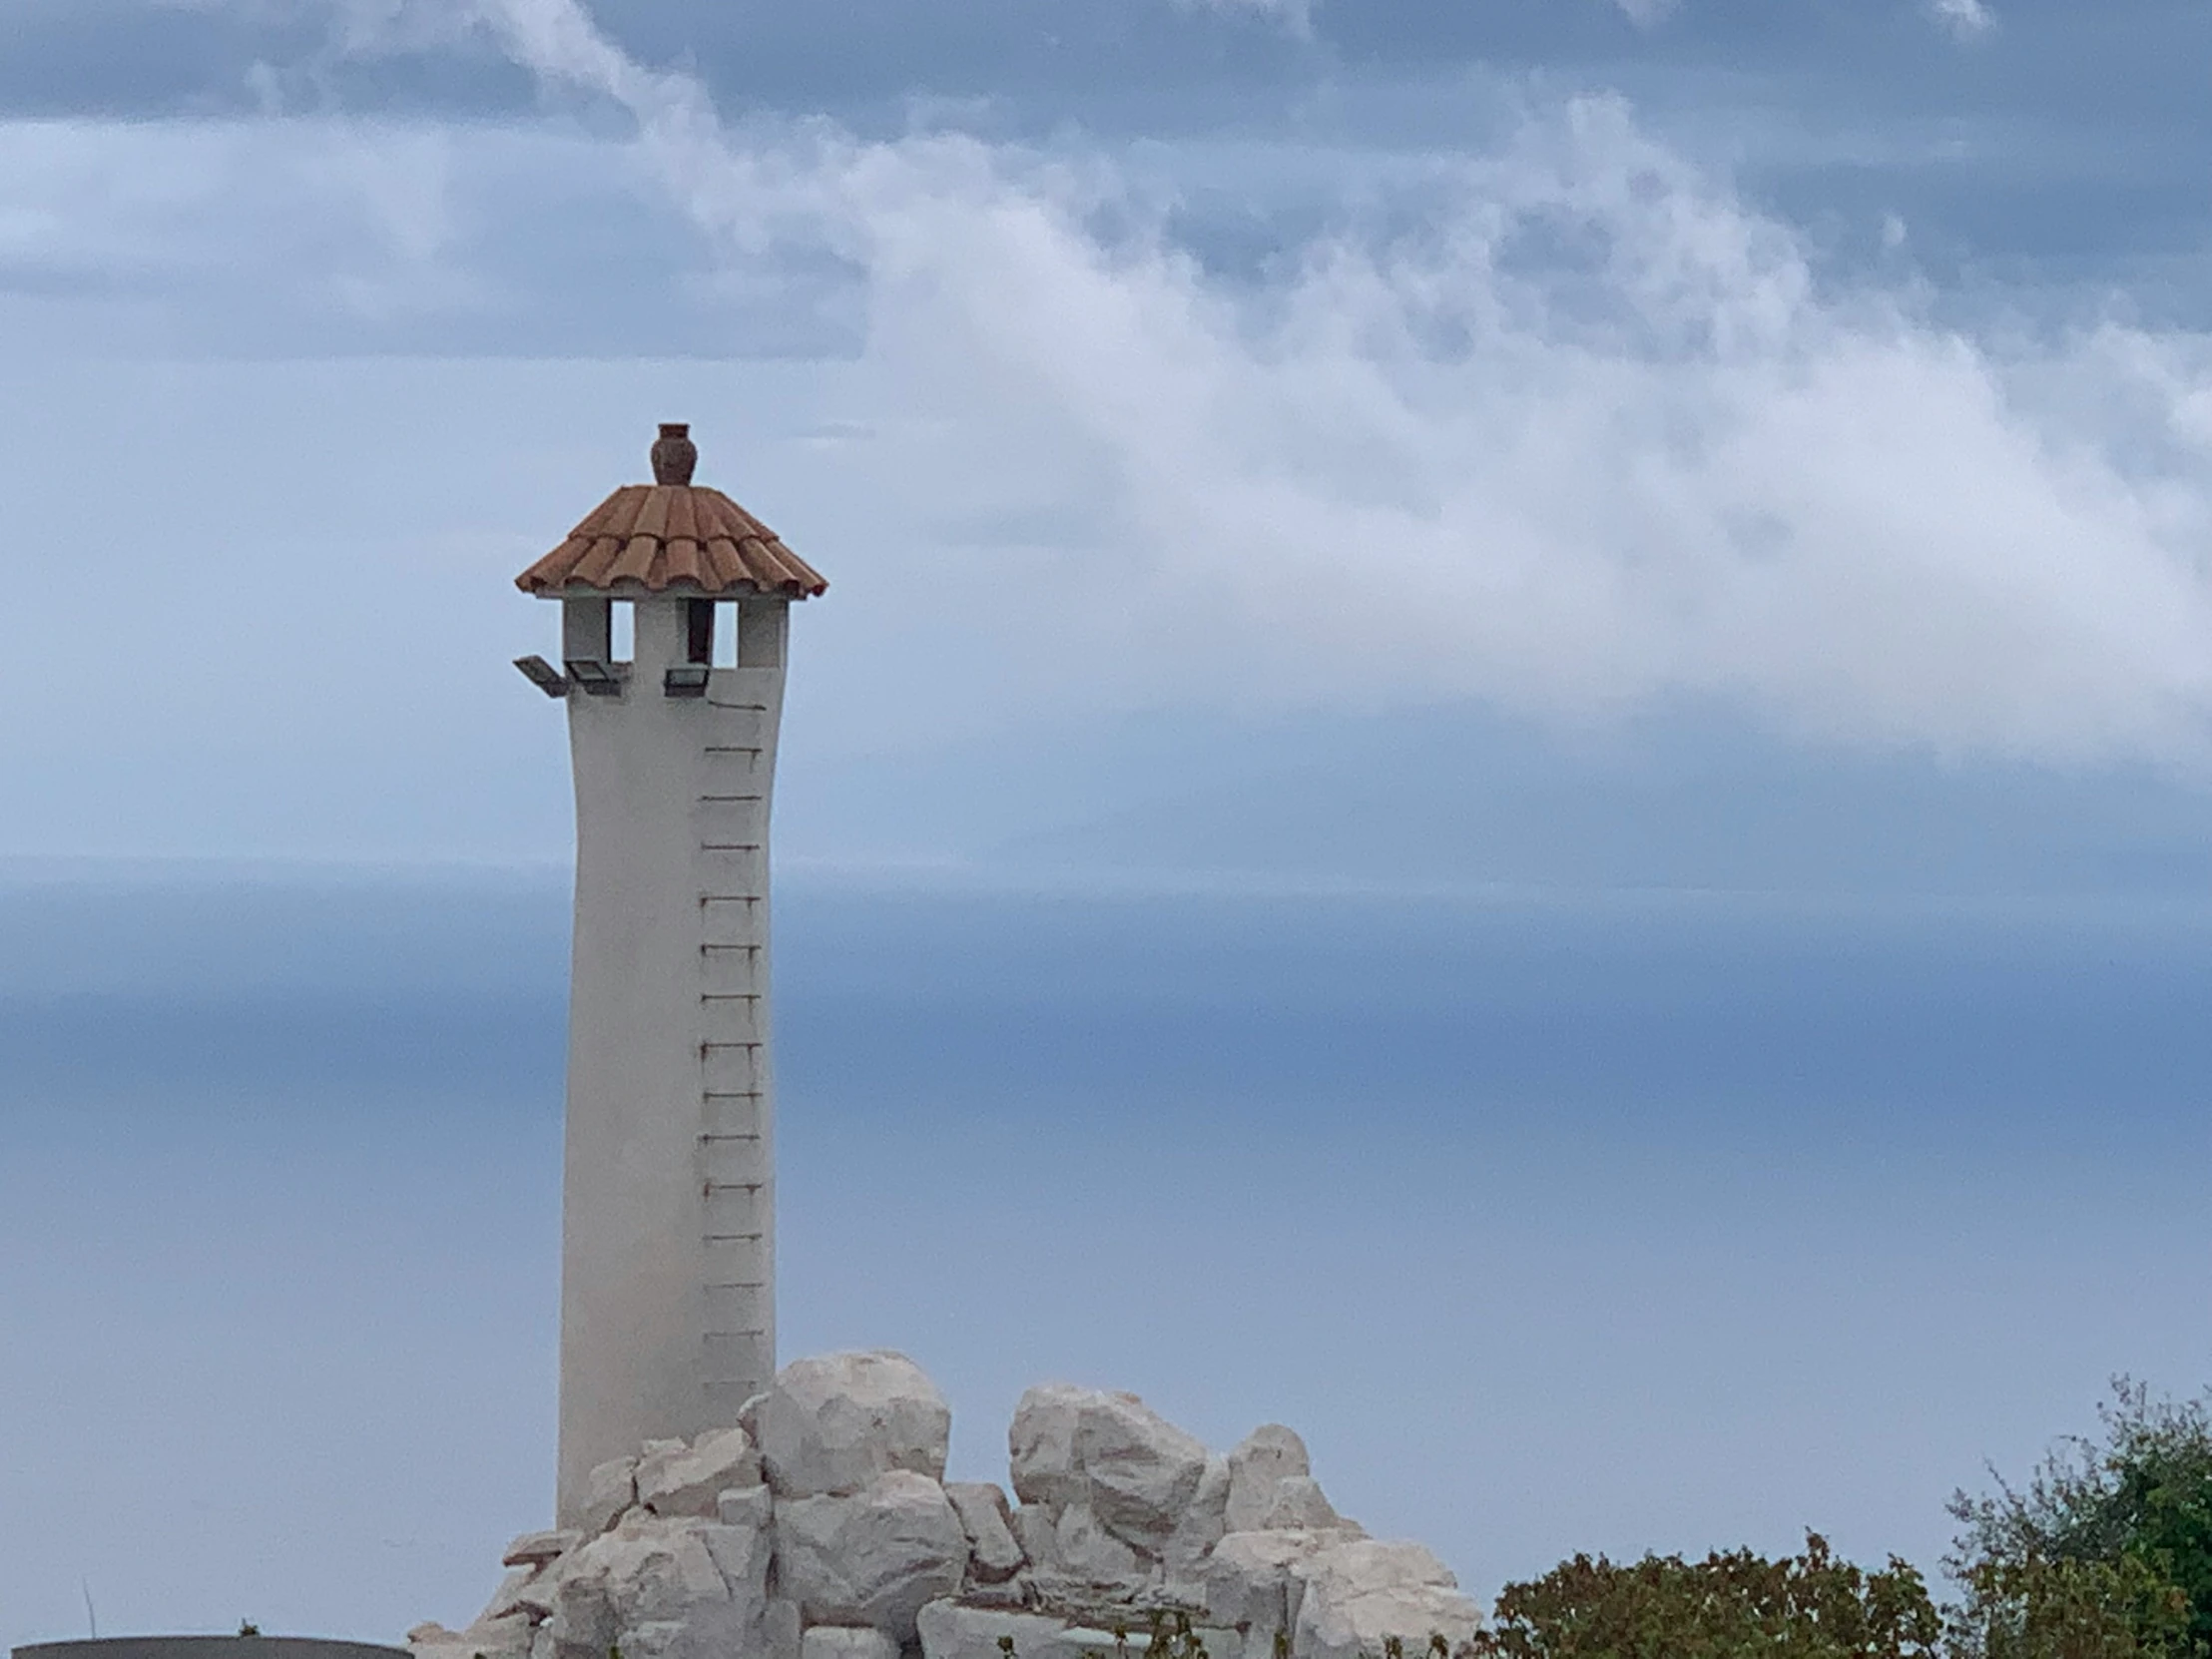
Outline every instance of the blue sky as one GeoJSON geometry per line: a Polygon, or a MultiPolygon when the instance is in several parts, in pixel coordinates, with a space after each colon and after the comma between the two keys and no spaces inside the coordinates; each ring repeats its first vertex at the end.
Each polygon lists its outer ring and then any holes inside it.
{"type": "Polygon", "coordinates": [[[1862,1556],[1939,1548],[1942,1494],[2078,1425],[2110,1371],[2191,1388],[2212,1360],[2172,1309],[2203,1305],[2200,1058],[2212,684],[2212,315],[2206,311],[2212,13],[2196,0],[828,0],[804,7],[561,0],[12,0],[0,68],[0,573],[18,593],[0,757],[6,1386],[0,1433],[0,1637],[75,1634],[82,1575],[139,1626],[266,1620],[371,1635],[468,1612],[493,1547],[544,1508],[566,769],[560,716],[507,667],[553,630],[509,580],[643,460],[657,420],[692,420],[703,467],[831,578],[799,618],[779,817],[788,1079],[786,1328],[795,1344],[908,1343],[948,1383],[972,1474],[1021,1382],[1053,1374],[1140,1387],[1220,1441],[1273,1414],[1307,1427],[1348,1509],[1434,1542],[1479,1589],[1578,1547],[1786,1546],[1810,1522],[1862,1556]],[[1044,1249],[1065,1295],[1009,1302],[1004,1261],[1077,1218],[1135,1236],[1131,1259],[1044,1249]],[[175,1377],[158,1406],[114,1379],[175,1377]]]}

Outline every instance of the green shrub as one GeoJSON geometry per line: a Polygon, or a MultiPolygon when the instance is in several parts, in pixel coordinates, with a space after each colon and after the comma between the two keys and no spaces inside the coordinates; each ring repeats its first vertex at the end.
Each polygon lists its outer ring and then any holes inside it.
{"type": "Polygon", "coordinates": [[[1628,1566],[1580,1554],[1537,1581],[1508,1585],[1500,1596],[1493,1621],[1471,1644],[1483,1659],[1931,1659],[1938,1652],[1943,1624],[1917,1569],[1893,1557],[1887,1570],[1870,1573],[1834,1558],[1825,1539],[1809,1532],[1803,1555],[1771,1561],[1746,1549],[1691,1563],[1678,1556],[1648,1556],[1628,1566]]]}
{"type": "Polygon", "coordinates": [[[2101,1437],[2063,1440],[2020,1490],[1997,1478],[1997,1495],[1974,1498],[1955,1493],[1949,1509],[1963,1526],[1944,1565],[1966,1593],[1954,1616],[1954,1644],[1966,1659],[2205,1659],[2212,1654],[2212,1416],[2204,1399],[2178,1403],[2153,1398],[2143,1385],[2119,1380],[2112,1402],[2100,1408],[2101,1437]]]}

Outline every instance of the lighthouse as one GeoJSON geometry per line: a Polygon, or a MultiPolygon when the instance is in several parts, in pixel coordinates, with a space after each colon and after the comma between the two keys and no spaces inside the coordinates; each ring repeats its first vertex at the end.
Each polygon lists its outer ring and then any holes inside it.
{"type": "Polygon", "coordinates": [[[686,425],[664,424],[651,452],[654,483],[620,486],[516,584],[561,606],[561,665],[526,656],[516,667],[567,709],[576,805],[576,869],[564,1159],[557,1511],[562,1525],[574,1520],[595,1464],[634,1453],[647,1438],[687,1438],[728,1423],[775,1376],[773,1072],[770,1044],[770,822],[792,603],[822,594],[827,582],[730,496],[692,482],[697,455],[686,425]]]}

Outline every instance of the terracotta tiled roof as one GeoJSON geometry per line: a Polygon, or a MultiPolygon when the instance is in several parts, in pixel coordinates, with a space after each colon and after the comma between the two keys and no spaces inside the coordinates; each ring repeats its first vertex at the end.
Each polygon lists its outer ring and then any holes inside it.
{"type": "Polygon", "coordinates": [[[706,487],[664,482],[620,487],[574,528],[565,541],[518,576],[516,585],[529,594],[553,594],[571,586],[600,591],[632,589],[653,592],[675,589],[713,594],[772,594],[795,598],[815,597],[826,591],[827,580],[785,546],[775,533],[722,492],[706,487]]]}

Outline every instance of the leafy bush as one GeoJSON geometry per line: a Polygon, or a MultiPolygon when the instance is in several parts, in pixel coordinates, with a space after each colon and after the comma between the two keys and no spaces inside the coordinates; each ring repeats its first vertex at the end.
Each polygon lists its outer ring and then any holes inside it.
{"type": "Polygon", "coordinates": [[[1944,1565],[1966,1593],[1953,1618],[1953,1643],[1964,1659],[2199,1659],[2212,1655],[2212,1414],[2205,1399],[2181,1403],[2153,1399],[2145,1386],[2120,1380],[2112,1402],[2100,1408],[2101,1439],[2068,1438],[2036,1469],[2023,1490],[1998,1480],[1995,1496],[1953,1495],[1949,1509],[1963,1526],[1944,1565]]]}
{"type": "Polygon", "coordinates": [[[1893,1556],[1888,1570],[1870,1573],[1833,1557],[1824,1538],[1809,1532],[1803,1555],[1774,1561],[1745,1550],[1713,1554],[1694,1564],[1678,1556],[1649,1556],[1628,1566],[1581,1554],[1534,1582],[1507,1585],[1491,1622],[1471,1644],[1481,1659],[1930,1659],[1938,1652],[1943,1625],[1918,1570],[1893,1556]]]}

